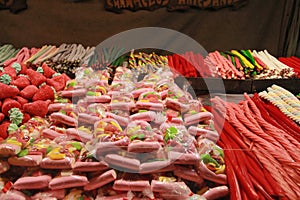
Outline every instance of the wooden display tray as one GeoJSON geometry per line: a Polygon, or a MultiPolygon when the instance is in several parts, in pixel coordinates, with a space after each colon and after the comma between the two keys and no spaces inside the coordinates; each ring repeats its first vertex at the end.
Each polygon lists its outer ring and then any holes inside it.
{"type": "Polygon", "coordinates": [[[175,81],[182,89],[188,84],[188,91],[196,95],[215,93],[237,94],[250,93],[260,92],[265,90],[269,87],[275,84],[284,88],[288,90],[294,94],[300,94],[300,79],[274,79],[256,80],[252,79],[240,80],[229,79],[211,78],[187,78],[180,76],[175,79],[175,81]]]}

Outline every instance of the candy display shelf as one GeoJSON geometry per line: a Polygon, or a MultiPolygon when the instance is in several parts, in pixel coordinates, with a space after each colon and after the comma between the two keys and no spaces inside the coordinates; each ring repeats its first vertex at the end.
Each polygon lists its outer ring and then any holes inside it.
{"type": "Polygon", "coordinates": [[[274,84],[278,85],[287,89],[293,93],[297,95],[300,91],[299,85],[300,83],[300,79],[296,78],[286,79],[264,79],[260,80],[252,79],[239,80],[231,79],[209,78],[194,78],[176,77],[176,81],[179,85],[183,86],[185,82],[189,82],[189,91],[193,91],[197,95],[201,95],[211,93],[217,93],[236,94],[251,93],[260,92],[267,89],[269,87],[274,84]]]}

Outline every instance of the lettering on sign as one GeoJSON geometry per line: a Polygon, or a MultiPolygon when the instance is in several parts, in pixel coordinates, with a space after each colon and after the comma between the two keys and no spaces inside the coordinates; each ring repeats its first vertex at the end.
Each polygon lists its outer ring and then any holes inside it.
{"type": "Polygon", "coordinates": [[[105,9],[119,13],[123,10],[129,10],[133,11],[144,10],[148,10],[152,11],[161,8],[166,8],[170,11],[182,10],[186,10],[190,8],[205,9],[211,9],[215,10],[227,7],[231,7],[237,9],[247,4],[248,0],[105,0],[105,9]]]}

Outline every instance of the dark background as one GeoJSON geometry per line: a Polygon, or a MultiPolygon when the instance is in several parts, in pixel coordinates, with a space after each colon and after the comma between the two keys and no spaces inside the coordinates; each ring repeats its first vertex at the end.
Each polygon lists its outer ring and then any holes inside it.
{"type": "Polygon", "coordinates": [[[223,51],[233,49],[252,49],[261,50],[266,49],[275,56],[294,55],[296,51],[299,29],[299,0],[249,0],[247,5],[235,11],[230,8],[226,8],[215,11],[193,9],[183,12],[168,12],[165,7],[154,11],[125,11],[121,14],[118,14],[104,10],[104,0],[86,0],[81,2],[75,3],[69,0],[27,0],[28,9],[16,14],[11,13],[7,10],[0,10],[0,44],[10,43],[18,47],[28,46],[29,47],[39,47],[45,44],[50,44],[59,45],[62,43],[80,43],[86,46],[95,46],[104,40],[113,35],[129,29],[148,26],[162,27],[176,30],[188,35],[202,45],[208,52],[216,50],[223,51]]]}

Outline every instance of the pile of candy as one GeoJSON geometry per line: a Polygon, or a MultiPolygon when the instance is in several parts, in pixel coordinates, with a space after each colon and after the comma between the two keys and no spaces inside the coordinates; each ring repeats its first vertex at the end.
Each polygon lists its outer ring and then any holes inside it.
{"type": "Polygon", "coordinates": [[[48,118],[34,117],[14,131],[0,144],[1,166],[1,182],[4,187],[0,195],[1,199],[25,199],[29,197],[36,199],[52,198],[63,199],[117,199],[122,198],[137,199],[217,199],[229,195],[223,150],[216,143],[219,137],[218,133],[214,130],[213,116],[210,112],[206,111],[199,100],[192,98],[190,94],[180,89],[174,82],[172,73],[162,66],[156,73],[148,73],[140,82],[132,71],[124,67],[117,67],[111,85],[107,84],[110,77],[108,70],[95,71],[91,68],[79,69],[76,75],[76,79],[68,81],[64,90],[58,92],[53,101],[48,107],[48,118]]]}
{"type": "MultiPolygon", "coordinates": [[[[65,74],[58,74],[45,63],[35,69],[22,63],[14,62],[15,58],[14,57],[4,63],[4,67],[0,67],[0,140],[5,139],[10,132],[12,132],[18,128],[18,126],[28,121],[31,117],[38,116],[45,117],[48,111],[48,106],[50,102],[54,100],[56,93],[64,89],[66,82],[71,79],[65,74]]],[[[23,48],[17,55],[23,55],[23,51],[29,53],[28,48],[27,51],[23,48]]]]}
{"type": "Polygon", "coordinates": [[[162,67],[164,67],[168,65],[168,59],[166,56],[158,55],[155,53],[148,54],[143,52],[134,53],[134,51],[131,51],[128,60],[128,67],[131,69],[136,69],[142,73],[147,73],[150,71],[155,71],[162,67]]]}
{"type": "Polygon", "coordinates": [[[290,67],[281,62],[273,56],[266,50],[262,51],[250,50],[230,50],[232,51],[220,52],[216,51],[210,53],[206,59],[210,62],[207,64],[209,68],[217,67],[218,75],[224,79],[243,79],[247,78],[262,79],[273,79],[292,78],[297,76],[297,74],[292,67],[290,67]]]}
{"type": "Polygon", "coordinates": [[[94,47],[84,47],[80,44],[61,44],[58,48],[54,45],[45,45],[40,48],[30,48],[24,47],[21,49],[16,49],[11,45],[6,45],[0,46],[0,65],[9,66],[16,62],[24,64],[34,67],[46,63],[54,70],[57,72],[64,73],[74,78],[75,70],[84,65],[88,64],[89,60],[94,53],[94,47]]]}
{"type": "Polygon", "coordinates": [[[174,69],[177,74],[178,72],[181,76],[188,77],[209,77],[213,75],[213,74],[210,69],[205,65],[203,56],[199,53],[189,52],[184,53],[186,54],[180,55],[178,54],[168,55],[168,64],[170,68],[174,69]]]}
{"type": "Polygon", "coordinates": [[[108,69],[112,78],[117,67],[121,66],[136,70],[140,73],[145,73],[157,70],[163,66],[169,66],[173,72],[185,77],[200,77],[204,78],[213,77],[228,79],[281,79],[294,78],[299,76],[299,58],[294,57],[288,58],[282,58],[277,59],[266,50],[261,51],[251,50],[233,50],[222,52],[217,51],[211,52],[205,57],[200,53],[190,51],[180,55],[167,52],[161,53],[147,53],[142,51],[132,50],[129,52],[125,52],[124,48],[114,47],[109,48],[103,47],[84,47],[80,44],[62,44],[58,47],[54,45],[45,45],[40,48],[30,48],[24,47],[20,50],[13,47],[12,45],[7,44],[0,46],[0,65],[5,64],[6,66],[10,63],[17,62],[35,66],[40,65],[45,62],[54,70],[61,73],[65,73],[72,78],[75,78],[76,69],[88,66],[96,70],[108,69]]]}

